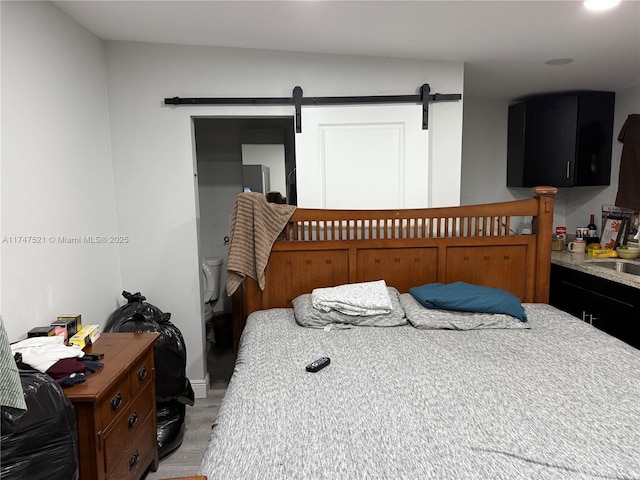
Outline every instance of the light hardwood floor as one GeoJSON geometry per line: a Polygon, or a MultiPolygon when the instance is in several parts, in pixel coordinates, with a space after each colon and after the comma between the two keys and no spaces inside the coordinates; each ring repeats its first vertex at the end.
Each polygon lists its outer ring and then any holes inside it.
{"type": "Polygon", "coordinates": [[[154,472],[148,472],[143,480],[156,480],[187,476],[196,474],[208,444],[211,427],[215,419],[233,371],[236,357],[229,346],[219,347],[211,342],[208,354],[208,370],[210,377],[210,387],[206,398],[195,400],[194,406],[187,406],[185,416],[185,431],[182,443],[178,448],[160,460],[158,470],[154,472]]]}
{"type": "Polygon", "coordinates": [[[227,388],[214,388],[209,390],[207,398],[201,399],[196,399],[194,406],[187,406],[185,417],[185,431],[182,443],[178,448],[160,460],[159,467],[156,472],[148,472],[144,478],[146,480],[157,480],[175,477],[187,476],[196,474],[207,446],[211,428],[227,388]]]}

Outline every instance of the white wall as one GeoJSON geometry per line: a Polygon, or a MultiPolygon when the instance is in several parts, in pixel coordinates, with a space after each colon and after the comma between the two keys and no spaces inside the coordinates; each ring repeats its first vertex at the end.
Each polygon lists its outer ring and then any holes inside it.
{"type": "MultiPolygon", "coordinates": [[[[421,84],[430,83],[433,92],[460,93],[463,85],[463,71],[461,63],[414,61],[395,59],[304,54],[281,52],[118,42],[107,42],[108,92],[119,230],[133,239],[121,252],[123,287],[141,290],[162,309],[173,313],[172,321],[182,330],[189,352],[187,372],[190,379],[202,378],[205,372],[204,327],[201,317],[199,258],[197,237],[191,116],[258,115],[291,115],[291,107],[220,107],[196,106],[166,107],[161,103],[165,97],[181,96],[244,97],[272,97],[291,96],[294,85],[300,85],[308,96],[371,95],[416,93],[421,84]]],[[[462,102],[456,112],[438,117],[438,110],[457,110],[434,105],[432,113],[435,146],[454,141],[461,145],[462,102]]],[[[452,168],[459,168],[460,158],[450,158],[452,168]]]]}
{"type": "Polygon", "coordinates": [[[506,188],[507,111],[508,107],[508,101],[466,99],[464,103],[462,157],[461,190],[460,205],[506,201],[515,199],[513,193],[506,188]]]}
{"type": "MultiPolygon", "coordinates": [[[[506,183],[507,160],[506,162],[507,148],[508,101],[473,99],[466,99],[464,106],[461,187],[461,205],[466,205],[507,201],[531,198],[532,188],[507,188],[506,183]]],[[[556,197],[554,212],[554,225],[565,224],[565,194],[561,188],[556,197]]],[[[517,230],[518,225],[513,225],[512,229],[517,230]]]]}
{"type": "Polygon", "coordinates": [[[110,236],[119,234],[116,221],[106,94],[106,75],[103,43],[50,3],[2,1],[0,5],[1,15],[2,176],[1,181],[2,242],[1,249],[1,313],[11,342],[24,338],[31,327],[50,324],[59,314],[80,313],[84,323],[102,324],[117,305],[121,290],[117,244],[63,243],[57,237],[110,236]],[[18,236],[35,236],[31,243],[18,240],[18,236]]]}

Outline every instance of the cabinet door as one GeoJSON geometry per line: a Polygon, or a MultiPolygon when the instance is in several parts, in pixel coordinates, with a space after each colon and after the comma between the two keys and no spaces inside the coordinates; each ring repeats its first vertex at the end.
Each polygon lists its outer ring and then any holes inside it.
{"type": "Polygon", "coordinates": [[[615,96],[613,92],[586,91],[538,96],[509,106],[507,157],[507,187],[531,187],[539,185],[550,185],[560,187],[603,185],[610,185],[611,157],[615,96]]]}
{"type": "Polygon", "coordinates": [[[546,98],[527,103],[525,140],[526,144],[524,174],[526,186],[545,185],[552,185],[558,187],[572,186],[574,183],[576,136],[578,101],[576,96],[546,98]]]}
{"type": "Polygon", "coordinates": [[[638,293],[636,289],[600,278],[554,265],[552,265],[550,304],[592,324],[597,328],[640,349],[640,307],[637,303],[638,293]]]}
{"type": "Polygon", "coordinates": [[[611,92],[586,92],[579,95],[576,153],[575,185],[610,185],[611,164],[615,94],[611,92]]]}
{"type": "Polygon", "coordinates": [[[632,317],[634,306],[622,300],[609,297],[572,283],[567,282],[564,286],[565,295],[575,306],[571,313],[607,333],[637,346],[636,327],[632,317]]]}

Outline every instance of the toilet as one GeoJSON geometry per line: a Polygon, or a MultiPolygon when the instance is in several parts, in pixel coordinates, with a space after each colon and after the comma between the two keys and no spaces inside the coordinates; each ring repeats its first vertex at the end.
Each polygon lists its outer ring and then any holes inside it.
{"type": "Polygon", "coordinates": [[[203,284],[203,291],[205,322],[207,322],[211,320],[213,316],[213,305],[218,300],[220,292],[220,283],[223,260],[222,258],[213,258],[209,259],[201,259],[201,265],[203,284]]]}

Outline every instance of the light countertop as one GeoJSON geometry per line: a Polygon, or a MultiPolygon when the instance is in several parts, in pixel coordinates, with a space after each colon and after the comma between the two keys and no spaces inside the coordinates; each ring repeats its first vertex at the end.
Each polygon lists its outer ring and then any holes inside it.
{"type": "Polygon", "coordinates": [[[589,274],[632,287],[640,289],[640,276],[622,272],[618,272],[607,268],[598,267],[598,263],[615,261],[640,265],[640,260],[626,260],[618,258],[596,258],[590,257],[585,253],[573,253],[566,251],[552,251],[552,263],[578,271],[589,274]]]}

